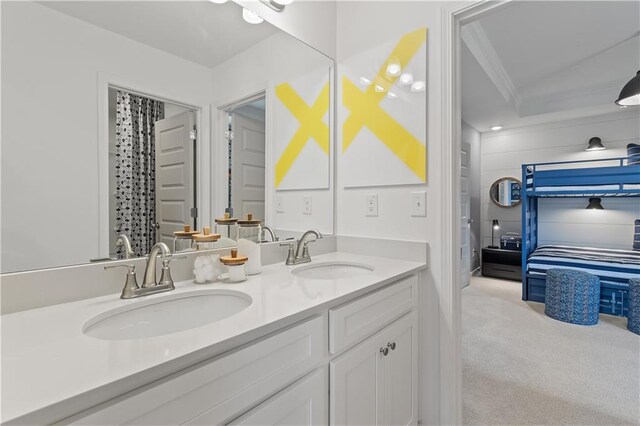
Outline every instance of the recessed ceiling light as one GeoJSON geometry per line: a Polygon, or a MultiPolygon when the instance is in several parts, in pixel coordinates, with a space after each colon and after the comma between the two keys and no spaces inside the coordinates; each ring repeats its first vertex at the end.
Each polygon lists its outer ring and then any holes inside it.
{"type": "Polygon", "coordinates": [[[384,92],[385,90],[385,88],[377,84],[375,86],[375,91],[378,92],[384,92]]]}
{"type": "Polygon", "coordinates": [[[387,93],[387,97],[391,99],[394,99],[398,97],[399,96],[394,93],[390,91],[387,93]]]}
{"type": "Polygon", "coordinates": [[[360,77],[360,83],[365,86],[367,86],[371,85],[371,80],[370,80],[365,77],[360,77]]]}
{"type": "Polygon", "coordinates": [[[421,92],[425,90],[426,88],[426,86],[424,82],[422,81],[415,81],[411,86],[411,91],[414,92],[421,92]]]}
{"type": "Polygon", "coordinates": [[[399,79],[401,84],[404,85],[410,85],[412,82],[413,84],[413,75],[410,73],[402,73],[399,79]]]}
{"type": "Polygon", "coordinates": [[[243,7],[242,15],[243,19],[247,22],[251,24],[258,24],[263,23],[264,19],[260,17],[257,13],[251,10],[244,8],[243,7]]]}
{"type": "Polygon", "coordinates": [[[392,63],[387,66],[386,74],[390,76],[396,76],[400,75],[401,69],[400,65],[396,63],[392,63]]]}
{"type": "Polygon", "coordinates": [[[497,131],[502,129],[504,127],[501,125],[496,125],[489,128],[493,131],[497,131]]]}

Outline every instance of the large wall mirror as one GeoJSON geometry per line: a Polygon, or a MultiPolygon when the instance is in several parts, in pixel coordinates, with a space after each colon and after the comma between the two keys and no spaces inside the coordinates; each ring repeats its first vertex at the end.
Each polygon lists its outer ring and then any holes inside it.
{"type": "Polygon", "coordinates": [[[123,232],[132,240],[134,256],[145,256],[155,242],[173,240],[173,234],[188,224],[194,229],[210,226],[226,212],[241,218],[250,213],[285,239],[314,227],[324,234],[333,234],[333,88],[334,61],[265,21],[254,25],[242,19],[242,8],[233,2],[218,4],[208,1],[22,1],[1,3],[2,93],[2,273],[112,260],[124,256],[116,241],[123,232]]]}

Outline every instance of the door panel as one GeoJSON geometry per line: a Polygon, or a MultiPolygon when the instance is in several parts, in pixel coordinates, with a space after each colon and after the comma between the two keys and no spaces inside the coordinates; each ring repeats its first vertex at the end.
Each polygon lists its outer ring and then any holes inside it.
{"type": "Polygon", "coordinates": [[[372,425],[381,424],[381,419],[383,407],[383,393],[379,390],[383,387],[382,355],[379,351],[382,344],[380,335],[378,334],[350,350],[330,363],[330,411],[331,425],[372,425]]]}
{"type": "Polygon", "coordinates": [[[461,279],[461,287],[465,287],[469,285],[470,281],[471,257],[470,228],[470,198],[470,159],[471,151],[470,144],[463,142],[461,150],[461,206],[461,241],[460,243],[461,257],[460,275],[461,279]]]}
{"type": "Polygon", "coordinates": [[[256,219],[265,219],[265,125],[262,121],[247,117],[238,113],[232,113],[232,128],[233,132],[232,145],[231,177],[232,181],[231,194],[232,205],[235,217],[246,217],[246,213],[252,213],[256,219]]]}
{"type": "Polygon", "coordinates": [[[417,423],[417,385],[418,381],[417,346],[417,323],[415,313],[411,313],[394,324],[386,334],[388,343],[395,344],[395,349],[389,348],[388,356],[384,357],[385,369],[385,419],[384,423],[388,425],[409,425],[417,423]]]}
{"type": "Polygon", "coordinates": [[[327,402],[327,373],[325,368],[314,372],[280,392],[238,419],[229,424],[234,425],[283,425],[302,426],[323,425],[327,424],[328,407],[327,402]]]}
{"type": "Polygon", "coordinates": [[[191,217],[191,208],[195,206],[194,151],[194,142],[191,138],[191,131],[195,129],[195,112],[189,111],[172,117],[155,122],[156,152],[156,220],[159,226],[156,240],[161,241],[172,247],[174,238],[173,233],[182,229],[183,224],[189,224],[195,228],[196,224],[195,219],[191,217]]]}

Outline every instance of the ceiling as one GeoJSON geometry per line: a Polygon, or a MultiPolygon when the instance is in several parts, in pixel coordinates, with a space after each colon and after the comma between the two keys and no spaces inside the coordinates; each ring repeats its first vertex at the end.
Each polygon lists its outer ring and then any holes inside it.
{"type": "Polygon", "coordinates": [[[105,29],[190,61],[212,68],[277,32],[277,28],[266,22],[256,25],[249,24],[242,19],[241,9],[236,3],[215,4],[208,1],[44,1],[40,4],[105,29]]]}
{"type": "Polygon", "coordinates": [[[461,75],[462,85],[462,119],[480,132],[485,132],[495,125],[511,128],[600,114],[620,110],[613,102],[626,82],[631,79],[640,68],[640,1],[514,1],[469,24],[462,27],[461,75]]]}

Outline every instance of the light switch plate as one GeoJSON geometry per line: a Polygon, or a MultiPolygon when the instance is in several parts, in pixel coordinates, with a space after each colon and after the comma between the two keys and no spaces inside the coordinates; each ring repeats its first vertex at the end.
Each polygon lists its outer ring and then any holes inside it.
{"type": "Polygon", "coordinates": [[[303,214],[307,215],[311,215],[312,213],[312,197],[309,195],[305,196],[303,196],[303,214]]]}
{"type": "Polygon", "coordinates": [[[371,217],[377,217],[378,215],[378,197],[377,193],[371,193],[366,195],[366,210],[365,212],[366,216],[371,217]]]}
{"type": "Polygon", "coordinates": [[[426,191],[418,191],[414,192],[411,192],[411,216],[416,217],[426,217],[426,191]]]}
{"type": "Polygon", "coordinates": [[[279,213],[284,213],[284,206],[283,197],[281,196],[277,196],[276,199],[276,212],[279,213]]]}

